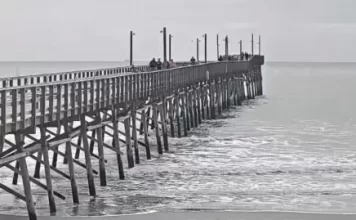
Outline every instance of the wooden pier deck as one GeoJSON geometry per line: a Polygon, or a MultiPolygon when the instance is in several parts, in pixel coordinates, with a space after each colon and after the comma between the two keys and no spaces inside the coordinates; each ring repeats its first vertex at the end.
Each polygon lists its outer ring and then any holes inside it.
{"type": "Polygon", "coordinates": [[[47,191],[51,214],[56,212],[55,196],[63,200],[67,195],[63,195],[52,187],[51,172],[56,172],[71,183],[73,203],[80,203],[74,170],[78,166],[86,169],[90,196],[96,196],[96,187],[94,183],[94,176],[99,175],[101,186],[107,186],[106,178],[104,148],[111,149],[117,158],[118,178],[125,179],[123,155],[127,157],[129,169],[140,163],[139,146],[143,146],[146,152],[147,160],[151,158],[150,144],[148,138],[148,129],[154,129],[158,154],[162,154],[169,149],[168,136],[186,136],[191,128],[196,127],[204,120],[212,119],[233,105],[240,105],[243,100],[250,99],[263,94],[261,67],[264,63],[264,56],[256,55],[245,61],[232,61],[210,62],[193,65],[181,65],[175,68],[152,71],[146,66],[139,66],[134,69],[127,67],[19,77],[0,79],[0,174],[2,169],[9,169],[14,172],[13,184],[17,184],[19,174],[23,182],[24,194],[19,193],[9,186],[0,183],[0,188],[26,202],[30,220],[37,219],[34,202],[32,198],[31,183],[37,185],[47,191]],[[36,171],[33,177],[28,173],[27,160],[36,160],[36,171]],[[68,165],[68,172],[57,169],[58,156],[64,157],[64,163],[68,165]],[[44,169],[46,184],[39,181],[41,164],[44,169]],[[91,162],[92,158],[99,160],[99,170],[94,169],[91,162]],[[104,139],[110,136],[113,140],[111,145],[104,143],[104,139]],[[80,152],[84,152],[85,161],[78,160],[80,152]],[[65,145],[65,152],[61,152],[57,146],[65,145]],[[119,129],[118,123],[123,123],[124,131],[119,129]],[[145,138],[143,142],[138,140],[139,134],[145,138]],[[53,158],[49,158],[48,151],[53,151],[53,158]],[[119,134],[125,135],[125,140],[120,139],[119,134]],[[36,132],[40,134],[40,138],[35,137],[36,132]],[[98,154],[94,154],[94,148],[98,150],[98,154]],[[49,128],[56,128],[55,133],[49,128]],[[15,137],[14,143],[10,137],[15,137]],[[77,142],[72,142],[75,137],[77,142]]]}

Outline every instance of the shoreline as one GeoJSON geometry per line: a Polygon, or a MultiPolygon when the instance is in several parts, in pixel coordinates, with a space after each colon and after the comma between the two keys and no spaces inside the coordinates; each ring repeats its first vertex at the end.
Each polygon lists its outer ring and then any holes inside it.
{"type": "MultiPolygon", "coordinates": [[[[218,210],[209,210],[205,211],[193,211],[171,212],[154,212],[156,211],[142,213],[105,216],[38,216],[38,220],[83,220],[83,218],[88,218],[91,220],[143,220],[141,219],[150,220],[164,220],[168,219],[173,220],[187,219],[202,220],[228,220],[232,219],[255,220],[259,219],[272,220],[286,220],[284,219],[293,220],[333,220],[337,218],[339,220],[347,220],[356,219],[356,213],[329,213],[309,212],[287,211],[258,211],[218,210]]],[[[28,216],[21,216],[0,214],[0,220],[27,220],[28,216]]]]}

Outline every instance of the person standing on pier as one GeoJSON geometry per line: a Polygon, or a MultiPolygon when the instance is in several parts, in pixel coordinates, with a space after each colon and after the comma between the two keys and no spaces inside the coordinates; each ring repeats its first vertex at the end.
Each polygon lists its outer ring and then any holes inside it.
{"type": "Polygon", "coordinates": [[[195,58],[193,57],[192,56],[191,60],[190,60],[192,65],[194,65],[196,62],[195,58]]]}
{"type": "Polygon", "coordinates": [[[154,58],[150,61],[149,66],[151,68],[151,72],[152,71],[156,70],[157,64],[156,60],[154,59],[156,58],[154,58]]]}
{"type": "Polygon", "coordinates": [[[176,65],[173,60],[174,59],[170,59],[169,62],[169,68],[175,68],[176,66],[176,65]]]}
{"type": "Polygon", "coordinates": [[[162,69],[162,63],[160,59],[160,57],[157,62],[157,69],[160,70],[162,69]]]}
{"type": "Polygon", "coordinates": [[[245,52],[245,59],[248,60],[249,58],[249,56],[247,52],[245,52]]]}

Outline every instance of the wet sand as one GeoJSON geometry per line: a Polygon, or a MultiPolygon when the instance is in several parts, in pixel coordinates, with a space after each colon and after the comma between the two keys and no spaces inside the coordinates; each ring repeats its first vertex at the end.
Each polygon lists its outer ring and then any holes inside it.
{"type": "MultiPolygon", "coordinates": [[[[187,212],[165,213],[151,213],[147,214],[125,215],[116,216],[96,217],[38,217],[38,220],[81,220],[85,219],[96,220],[161,220],[205,220],[261,220],[259,219],[268,220],[335,220],[333,219],[342,220],[352,220],[356,219],[356,214],[318,214],[302,213],[280,212],[232,212],[226,211],[222,212],[216,211],[205,211],[203,212],[187,212]]],[[[0,220],[26,220],[29,218],[18,216],[0,215],[0,220]]]]}

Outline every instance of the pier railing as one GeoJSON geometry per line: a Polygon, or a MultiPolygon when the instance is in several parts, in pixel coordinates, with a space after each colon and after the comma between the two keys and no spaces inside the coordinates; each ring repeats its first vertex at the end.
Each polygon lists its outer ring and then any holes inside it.
{"type": "MultiPolygon", "coordinates": [[[[0,102],[0,136],[20,130],[29,129],[34,129],[39,124],[62,120],[68,117],[78,117],[81,115],[101,109],[109,108],[113,105],[138,100],[145,100],[149,97],[158,97],[177,89],[186,88],[208,78],[212,79],[229,72],[246,71],[254,60],[249,61],[228,61],[203,64],[149,72],[143,72],[123,74],[114,74],[127,69],[118,68],[114,68],[91,71],[63,73],[56,75],[38,76],[42,81],[38,84],[34,80],[37,76],[31,76],[29,84],[25,85],[22,80],[29,79],[25,77],[16,78],[20,83],[7,88],[1,88],[0,93],[1,97],[0,102]]],[[[261,57],[257,56],[253,58],[260,63],[261,57]]]]}
{"type": "Polygon", "coordinates": [[[4,88],[18,86],[22,86],[33,85],[43,83],[48,83],[61,81],[65,80],[69,80],[85,78],[97,76],[103,76],[121,73],[140,72],[149,71],[149,67],[144,65],[140,65],[138,66],[134,66],[133,68],[128,66],[124,67],[119,67],[103,69],[86,70],[74,71],[61,72],[57,73],[39,74],[19,76],[14,77],[0,78],[0,88],[4,88]]]}

